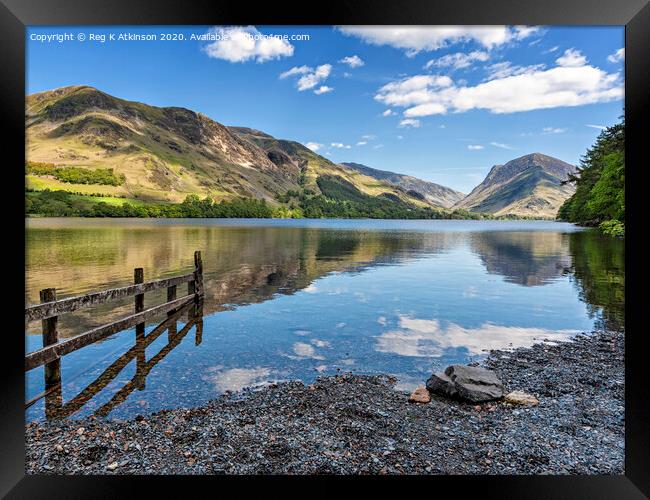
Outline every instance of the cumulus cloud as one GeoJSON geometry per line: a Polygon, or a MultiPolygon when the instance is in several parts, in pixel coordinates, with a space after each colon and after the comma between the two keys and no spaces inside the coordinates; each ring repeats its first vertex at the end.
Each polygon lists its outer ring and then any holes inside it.
{"type": "MultiPolygon", "coordinates": [[[[330,64],[323,64],[314,68],[305,65],[297,67],[294,67],[280,74],[280,78],[284,79],[291,76],[301,75],[296,84],[299,91],[303,91],[311,89],[324,82],[330,75],[332,67],[330,64]]],[[[320,94],[330,92],[333,88],[322,85],[314,91],[316,94],[320,94]]]]}
{"type": "Polygon", "coordinates": [[[488,52],[482,51],[474,51],[467,53],[460,52],[456,53],[448,54],[437,59],[430,60],[425,64],[424,69],[428,69],[435,67],[458,69],[462,69],[471,66],[472,63],[476,61],[480,62],[484,62],[488,60],[489,56],[488,52]]]}
{"type": "Polygon", "coordinates": [[[433,51],[447,46],[453,43],[473,41],[489,49],[505,44],[514,40],[520,40],[537,32],[539,28],[519,26],[514,27],[502,26],[430,26],[426,27],[410,26],[343,26],[338,29],[347,35],[358,37],[367,43],[375,45],[386,45],[405,50],[408,56],[413,56],[422,51],[433,51]]]}
{"type": "Polygon", "coordinates": [[[586,65],[587,61],[586,57],[578,50],[572,48],[566,50],[563,55],[556,59],[556,63],[560,66],[565,67],[581,67],[586,65]]]}
{"type": "Polygon", "coordinates": [[[331,92],[334,90],[332,87],[326,86],[322,85],[324,86],[320,86],[318,89],[314,90],[314,93],[318,95],[331,92]]]}
{"type": "Polygon", "coordinates": [[[357,146],[361,146],[366,145],[369,143],[366,141],[360,141],[356,143],[357,146]]]}
{"type": "Polygon", "coordinates": [[[282,79],[286,78],[290,76],[306,74],[311,72],[312,68],[308,66],[304,65],[303,66],[293,67],[287,71],[284,72],[280,74],[280,78],[282,79]]]}
{"type": "Polygon", "coordinates": [[[417,117],[454,112],[464,112],[475,109],[484,109],[494,113],[509,113],[559,107],[568,107],[623,99],[623,86],[618,73],[610,74],[586,63],[586,59],[578,52],[568,50],[559,60],[563,64],[547,69],[536,66],[517,69],[513,72],[511,68],[504,72],[486,81],[473,86],[456,84],[448,76],[416,75],[386,84],[376,91],[374,99],[386,105],[405,108],[404,116],[417,117]]]}
{"type": "Polygon", "coordinates": [[[516,40],[522,40],[531,36],[535,35],[542,34],[542,29],[538,26],[533,26],[519,25],[513,27],[513,33],[512,38],[516,40]]]}
{"type": "Polygon", "coordinates": [[[468,145],[467,148],[469,150],[480,150],[484,149],[484,146],[480,145],[468,145]]]}
{"type": "Polygon", "coordinates": [[[524,74],[530,74],[544,69],[546,65],[540,64],[525,66],[514,65],[508,61],[504,61],[487,66],[488,75],[487,80],[502,78],[524,74]]]}
{"type": "Polygon", "coordinates": [[[612,63],[617,63],[621,61],[625,58],[625,50],[626,49],[623,48],[619,49],[614,53],[608,56],[607,60],[612,63]]]}
{"type": "Polygon", "coordinates": [[[218,39],[204,46],[203,50],[209,57],[234,62],[245,62],[251,60],[260,63],[279,58],[292,56],[295,48],[286,40],[276,37],[265,37],[253,26],[246,27],[213,27],[208,32],[215,35],[218,39]]]}
{"type": "Polygon", "coordinates": [[[351,68],[355,68],[359,67],[364,66],[365,62],[358,56],[357,55],[353,55],[351,56],[347,56],[338,61],[342,63],[346,64],[351,68]]]}
{"type": "Polygon", "coordinates": [[[315,152],[316,152],[322,149],[324,145],[316,142],[308,142],[304,144],[307,148],[315,152]]]}
{"type": "Polygon", "coordinates": [[[331,145],[331,147],[339,149],[350,149],[351,147],[352,146],[348,145],[338,142],[332,142],[331,145]]]}
{"type": "Polygon", "coordinates": [[[400,127],[411,127],[416,128],[420,127],[420,120],[409,118],[400,121],[399,124],[400,127]]]}
{"type": "Polygon", "coordinates": [[[388,117],[386,116],[392,116],[396,114],[393,110],[389,109],[387,109],[382,114],[382,116],[388,117]]]}

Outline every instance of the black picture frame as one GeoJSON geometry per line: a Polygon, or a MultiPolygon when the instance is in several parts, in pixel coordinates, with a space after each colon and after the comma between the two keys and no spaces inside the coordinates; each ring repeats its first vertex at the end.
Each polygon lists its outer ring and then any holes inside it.
{"type": "MultiPolygon", "coordinates": [[[[625,474],[620,476],[442,476],[410,478],[420,486],[444,487],[483,498],[645,498],[650,495],[650,404],[641,314],[642,288],[642,274],[636,264],[643,249],[640,240],[643,229],[641,201],[643,158],[646,142],[643,124],[647,121],[650,83],[650,7],[647,0],[547,0],[543,2],[524,2],[513,0],[470,1],[382,0],[330,1],[321,9],[308,10],[305,3],[256,3],[224,1],[122,0],[0,0],[0,98],[4,160],[3,175],[11,187],[5,192],[5,226],[11,235],[3,244],[11,278],[6,281],[7,326],[2,337],[0,447],[0,494],[9,498],[79,498],[128,497],[151,492],[152,487],[162,487],[163,497],[187,493],[190,477],[24,476],[24,342],[19,321],[24,293],[24,247],[20,245],[20,235],[24,236],[23,192],[19,187],[24,174],[21,165],[24,160],[25,27],[31,25],[115,24],[127,25],[286,24],[323,25],[357,24],[484,25],[496,24],[559,25],[626,25],[625,97],[627,177],[626,263],[629,270],[626,325],[626,404],[625,474]]],[[[398,478],[372,477],[381,486],[402,482],[398,478]]],[[[296,491],[306,495],[313,493],[315,483],[307,483],[296,491]]],[[[194,478],[207,487],[211,477],[194,478]]],[[[287,478],[273,478],[276,484],[285,483],[287,478]]],[[[249,479],[229,477],[232,483],[249,479]]],[[[247,489],[248,483],[240,482],[237,486],[247,489]]]]}

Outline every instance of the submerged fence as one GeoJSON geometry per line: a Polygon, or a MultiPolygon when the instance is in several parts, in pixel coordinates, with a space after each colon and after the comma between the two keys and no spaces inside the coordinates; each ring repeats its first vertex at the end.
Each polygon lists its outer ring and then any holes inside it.
{"type": "Polygon", "coordinates": [[[44,392],[27,402],[27,407],[42,397],[46,396],[46,417],[66,416],[75,412],[91,397],[108,384],[134,357],[137,361],[135,379],[118,393],[105,413],[125,399],[134,388],[143,387],[144,379],[153,366],[182,340],[192,326],[197,325],[197,344],[200,340],[202,327],[203,269],[200,250],[194,253],[194,272],[185,275],[145,282],[143,268],[135,268],[133,285],[57,300],[55,288],[48,288],[40,291],[41,304],[25,308],[25,323],[42,320],[43,347],[25,355],[25,372],[44,364],[44,392]],[[136,345],[107,369],[102,375],[68,403],[63,405],[61,398],[61,357],[133,326],[136,330],[136,345]],[[92,329],[68,339],[59,342],[58,319],[61,315],[124,298],[134,295],[134,314],[92,329]],[[169,329],[169,343],[150,361],[146,363],[144,349],[166,329],[169,329]],[[144,309],[144,293],[167,288],[167,300],[163,304],[144,309]],[[144,333],[146,321],[167,312],[167,318],[145,337],[144,333]],[[180,332],[176,332],[176,322],[186,311],[188,315],[188,322],[180,332]],[[187,295],[177,298],[177,287],[187,282],[187,295]]]}

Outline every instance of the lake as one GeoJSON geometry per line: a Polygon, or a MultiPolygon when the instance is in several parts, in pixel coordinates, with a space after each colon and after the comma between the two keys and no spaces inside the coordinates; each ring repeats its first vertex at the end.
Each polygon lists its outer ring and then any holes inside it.
{"type": "MultiPolygon", "coordinates": [[[[158,219],[32,219],[26,221],[26,304],[38,303],[38,290],[55,286],[59,298],[131,284],[134,268],[143,266],[146,280],[192,272],[194,250],[202,250],[205,286],[202,329],[189,328],[185,336],[173,342],[163,333],[147,346],[143,357],[127,357],[135,342],[135,330],[128,330],[66,356],[61,361],[63,415],[75,418],[90,415],[122,419],[163,409],[199,405],[223,393],[285,380],[313,381],[317,376],[351,371],[359,374],[388,373],[398,377],[397,389],[408,390],[425,382],[431,373],[453,363],[477,362],[491,350],[527,346],[540,341],[565,341],[580,332],[624,327],[624,242],[564,223],[540,221],[462,221],[158,219]]],[[[69,337],[133,311],[133,298],[107,306],[79,311],[60,319],[61,336],[69,337]]],[[[43,367],[26,372],[26,402],[43,391],[43,367]]],[[[42,347],[39,323],[26,327],[26,351],[42,347]]],[[[44,419],[45,397],[26,409],[26,420],[44,419]]],[[[146,307],[164,302],[164,292],[145,295],[146,307]]],[[[154,321],[145,328],[148,333],[158,324],[154,321]]]]}

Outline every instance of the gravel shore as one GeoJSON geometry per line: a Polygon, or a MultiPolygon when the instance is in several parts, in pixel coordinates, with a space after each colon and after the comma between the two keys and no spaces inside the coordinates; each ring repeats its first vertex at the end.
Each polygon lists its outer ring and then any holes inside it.
{"type": "Polygon", "coordinates": [[[199,408],[164,411],[126,421],[104,421],[97,419],[27,424],[26,429],[26,474],[564,474],[622,474],[624,470],[624,334],[620,332],[601,332],[577,336],[574,341],[556,344],[544,343],[511,351],[492,351],[482,365],[496,371],[508,390],[522,390],[539,398],[538,407],[514,407],[501,402],[470,405],[433,396],[429,404],[408,403],[406,394],[393,390],[393,377],[345,375],[319,378],[312,386],[292,381],[238,394],[225,395],[199,408]]]}

